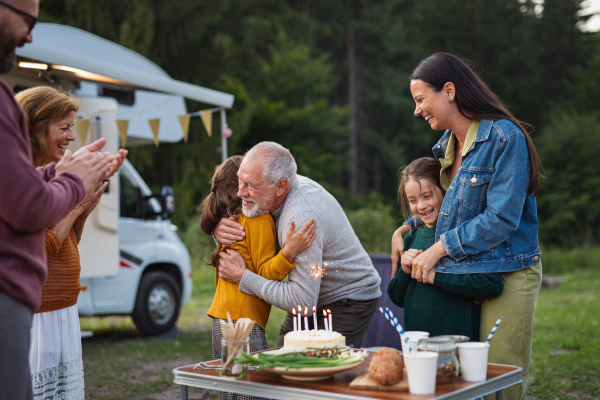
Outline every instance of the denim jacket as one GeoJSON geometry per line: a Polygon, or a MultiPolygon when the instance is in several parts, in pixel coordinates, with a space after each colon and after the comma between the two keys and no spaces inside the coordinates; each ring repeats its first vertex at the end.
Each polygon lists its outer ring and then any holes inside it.
{"type": "MultiPolygon", "coordinates": [[[[536,201],[534,195],[526,193],[531,170],[525,136],[517,126],[508,120],[481,120],[475,141],[462,161],[457,174],[450,185],[443,201],[437,223],[436,239],[441,241],[448,255],[442,258],[436,266],[436,273],[471,273],[510,272],[530,267],[542,260],[538,242],[538,227],[536,201]]],[[[448,129],[432,150],[436,159],[444,158],[451,133],[448,129]]]]}

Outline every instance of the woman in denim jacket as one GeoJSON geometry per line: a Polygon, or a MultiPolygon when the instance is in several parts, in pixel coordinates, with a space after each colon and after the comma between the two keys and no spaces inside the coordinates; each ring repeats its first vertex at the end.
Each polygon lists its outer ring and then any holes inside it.
{"type": "MultiPolygon", "coordinates": [[[[477,273],[494,272],[503,274],[505,289],[499,298],[483,301],[480,338],[486,338],[498,317],[503,314],[504,319],[494,338],[494,343],[490,348],[489,362],[522,366],[523,382],[504,391],[504,399],[525,399],[535,306],[541,282],[541,256],[538,244],[538,225],[535,199],[540,189],[539,161],[532,141],[522,122],[516,119],[496,96],[466,64],[456,56],[446,53],[436,53],[419,62],[411,76],[411,91],[416,104],[415,115],[423,117],[433,130],[447,130],[433,149],[434,156],[442,163],[440,182],[447,191],[441,208],[436,231],[436,244],[415,258],[412,263],[412,278],[427,283],[427,272],[434,267],[437,273],[477,273]]],[[[402,236],[409,230],[406,224],[394,233],[392,241],[392,255],[395,275],[400,255],[403,249],[402,236]]]]}

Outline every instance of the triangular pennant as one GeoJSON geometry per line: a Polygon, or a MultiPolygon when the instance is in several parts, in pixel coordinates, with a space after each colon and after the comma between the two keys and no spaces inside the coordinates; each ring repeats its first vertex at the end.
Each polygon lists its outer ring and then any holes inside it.
{"type": "Polygon", "coordinates": [[[201,118],[206,130],[209,137],[212,137],[212,111],[213,110],[209,109],[208,110],[204,110],[200,111],[200,114],[201,118]]]}
{"type": "Polygon", "coordinates": [[[189,129],[190,121],[190,116],[191,115],[187,114],[178,117],[180,123],[183,131],[184,137],[184,142],[186,142],[187,144],[188,138],[189,129]]]}
{"type": "Polygon", "coordinates": [[[88,132],[90,124],[90,120],[88,119],[76,119],[75,122],[75,127],[76,129],[82,146],[85,146],[87,139],[88,132]]]}
{"type": "Polygon", "coordinates": [[[129,123],[129,120],[116,120],[116,124],[118,128],[119,132],[121,147],[124,148],[126,147],[127,136],[129,123]]]}
{"type": "Polygon", "coordinates": [[[148,122],[152,130],[154,138],[155,146],[158,147],[159,145],[158,134],[159,136],[160,118],[155,118],[157,119],[149,119],[148,122]]]}

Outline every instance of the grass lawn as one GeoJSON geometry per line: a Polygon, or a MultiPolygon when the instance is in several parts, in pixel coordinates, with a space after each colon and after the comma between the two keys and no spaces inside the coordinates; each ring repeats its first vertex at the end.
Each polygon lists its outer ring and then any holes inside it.
{"type": "MultiPolygon", "coordinates": [[[[206,316],[206,311],[210,305],[214,291],[214,269],[194,262],[194,289],[192,300],[182,311],[178,323],[179,335],[172,339],[158,341],[142,337],[135,328],[129,317],[81,317],[82,330],[94,330],[94,337],[83,339],[83,353],[87,399],[133,399],[137,400],[154,399],[180,399],[180,387],[172,383],[172,368],[212,358],[211,339],[211,319],[206,316]]],[[[568,278],[555,289],[542,289],[538,301],[535,321],[533,354],[528,399],[533,400],[560,399],[596,399],[600,398],[600,282],[600,269],[590,269],[563,275],[568,278]]],[[[283,319],[284,311],[273,308],[267,329],[267,339],[270,347],[275,346],[279,325],[283,319]]],[[[198,389],[190,388],[190,399],[199,399],[205,391],[198,389]]]]}
{"type": "Polygon", "coordinates": [[[534,327],[533,349],[528,398],[541,400],[550,399],[600,399],[600,270],[592,269],[566,274],[567,280],[554,289],[542,289],[538,299],[534,327]]]}

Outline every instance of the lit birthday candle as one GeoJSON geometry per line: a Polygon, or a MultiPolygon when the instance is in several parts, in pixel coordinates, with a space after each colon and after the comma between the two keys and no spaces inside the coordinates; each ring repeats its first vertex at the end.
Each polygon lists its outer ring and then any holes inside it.
{"type": "Polygon", "coordinates": [[[333,331],[332,320],[332,314],[330,309],[327,309],[328,316],[329,322],[329,330],[332,331],[333,331]]]}
{"type": "Polygon", "coordinates": [[[305,306],[304,314],[304,318],[305,330],[308,331],[309,331],[308,318],[307,319],[308,308],[309,307],[305,306]]]}
{"type": "Polygon", "coordinates": [[[316,336],[317,330],[317,321],[316,310],[316,306],[313,306],[313,314],[314,332],[316,336]]]}
{"type": "Polygon", "coordinates": [[[298,330],[302,330],[301,317],[302,310],[300,305],[298,305],[298,314],[297,319],[298,317],[298,330]]]}
{"type": "Polygon", "coordinates": [[[324,323],[325,331],[328,331],[329,330],[328,326],[327,313],[327,312],[324,308],[323,312],[324,318],[324,323]]]}
{"type": "Polygon", "coordinates": [[[292,310],[293,316],[293,330],[296,331],[297,331],[297,324],[296,315],[296,311],[295,306],[292,310]]]}

